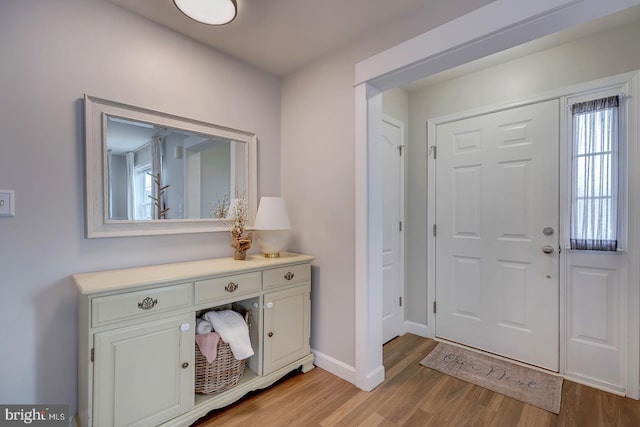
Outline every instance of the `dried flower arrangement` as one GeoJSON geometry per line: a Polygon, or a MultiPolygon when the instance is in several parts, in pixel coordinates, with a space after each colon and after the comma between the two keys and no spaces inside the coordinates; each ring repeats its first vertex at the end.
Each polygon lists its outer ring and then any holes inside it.
{"type": "Polygon", "coordinates": [[[227,193],[225,193],[221,201],[218,196],[215,206],[213,206],[211,213],[211,217],[217,219],[223,219],[227,217],[229,209],[229,197],[227,193]]]}
{"type": "Polygon", "coordinates": [[[251,248],[252,234],[250,231],[246,236],[244,235],[246,223],[248,219],[248,204],[245,198],[241,196],[236,201],[229,209],[229,216],[231,223],[227,224],[230,228],[232,239],[232,247],[235,247],[234,259],[243,260],[246,258],[246,251],[251,248]]]}

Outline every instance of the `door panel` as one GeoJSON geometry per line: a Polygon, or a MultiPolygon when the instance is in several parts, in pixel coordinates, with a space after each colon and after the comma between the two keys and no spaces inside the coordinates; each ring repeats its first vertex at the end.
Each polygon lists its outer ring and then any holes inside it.
{"type": "Polygon", "coordinates": [[[559,286],[558,241],[558,196],[559,104],[557,99],[439,125],[437,129],[436,192],[436,297],[437,303],[436,336],[558,371],[558,310],[559,286]],[[556,231],[549,237],[542,232],[545,227],[551,227],[556,231]],[[553,254],[543,253],[543,246],[553,247],[553,254]]]}
{"type": "Polygon", "coordinates": [[[193,348],[194,339],[193,314],[173,318],[99,333],[95,334],[94,391],[94,426],[155,426],[189,410],[193,406],[194,373],[193,368],[194,352],[193,348]]]}
{"type": "Polygon", "coordinates": [[[265,326],[264,351],[264,375],[271,373],[278,369],[307,355],[310,351],[310,324],[307,319],[310,319],[310,297],[311,287],[309,283],[289,289],[265,294],[264,322],[265,326]],[[302,323],[300,319],[305,319],[302,323]]]}
{"type": "Polygon", "coordinates": [[[403,314],[400,304],[400,299],[403,293],[401,250],[401,231],[399,225],[401,220],[403,187],[402,182],[402,159],[399,148],[402,144],[402,130],[399,123],[387,118],[383,120],[381,144],[382,149],[383,191],[383,287],[383,342],[387,342],[402,333],[403,314]]]}

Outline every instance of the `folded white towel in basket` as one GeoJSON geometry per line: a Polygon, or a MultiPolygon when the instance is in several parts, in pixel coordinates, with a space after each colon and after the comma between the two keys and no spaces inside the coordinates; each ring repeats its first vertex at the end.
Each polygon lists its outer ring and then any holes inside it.
{"type": "Polygon", "coordinates": [[[252,356],[254,353],[250,340],[248,327],[243,317],[237,312],[230,310],[223,310],[219,311],[211,311],[204,314],[203,318],[211,323],[214,329],[220,336],[223,341],[229,345],[235,359],[242,360],[252,356]]]}
{"type": "Polygon", "coordinates": [[[213,327],[209,321],[200,318],[196,318],[196,334],[198,335],[202,335],[210,333],[213,331],[213,327]]]}

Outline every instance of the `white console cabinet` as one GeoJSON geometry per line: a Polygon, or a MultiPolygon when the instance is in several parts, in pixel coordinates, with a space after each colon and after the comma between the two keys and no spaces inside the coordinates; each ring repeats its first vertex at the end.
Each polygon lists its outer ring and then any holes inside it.
{"type": "Polygon", "coordinates": [[[313,368],[313,357],[310,352],[310,256],[286,253],[279,258],[269,259],[254,254],[243,261],[224,258],[73,275],[79,291],[78,326],[78,412],[75,423],[83,427],[122,426],[187,426],[212,410],[229,405],[251,391],[269,386],[292,370],[300,368],[304,373],[313,368]],[[250,338],[255,354],[247,360],[243,377],[237,385],[229,390],[209,395],[194,394],[194,362],[195,318],[201,313],[212,308],[232,308],[248,312],[250,338]]]}

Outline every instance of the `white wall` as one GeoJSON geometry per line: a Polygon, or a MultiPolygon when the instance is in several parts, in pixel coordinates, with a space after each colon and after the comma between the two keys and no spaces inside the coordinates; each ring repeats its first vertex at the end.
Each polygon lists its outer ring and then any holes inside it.
{"type": "Polygon", "coordinates": [[[409,99],[408,92],[400,87],[383,92],[382,104],[383,113],[388,115],[406,124],[408,122],[409,114],[409,99]]]}
{"type": "MultiPolygon", "coordinates": [[[[635,23],[593,35],[515,60],[479,71],[410,93],[409,145],[408,150],[415,154],[408,157],[408,182],[407,209],[410,213],[407,226],[407,251],[420,259],[426,259],[427,253],[426,243],[428,226],[425,220],[426,216],[427,148],[426,123],[429,119],[484,106],[522,99],[550,90],[625,72],[640,69],[640,24],[635,23]]],[[[423,263],[407,262],[407,300],[422,303],[422,307],[413,305],[407,309],[407,320],[427,325],[426,269],[423,263]]]]}
{"type": "Polygon", "coordinates": [[[86,240],[84,223],[83,120],[82,98],[85,93],[257,133],[258,137],[258,185],[260,194],[280,194],[280,80],[193,42],[106,2],[91,0],[33,0],[0,2],[0,188],[16,190],[16,217],[0,219],[0,403],[65,403],[76,409],[76,309],[77,293],[70,277],[73,273],[232,255],[227,233],[86,240]]]}

